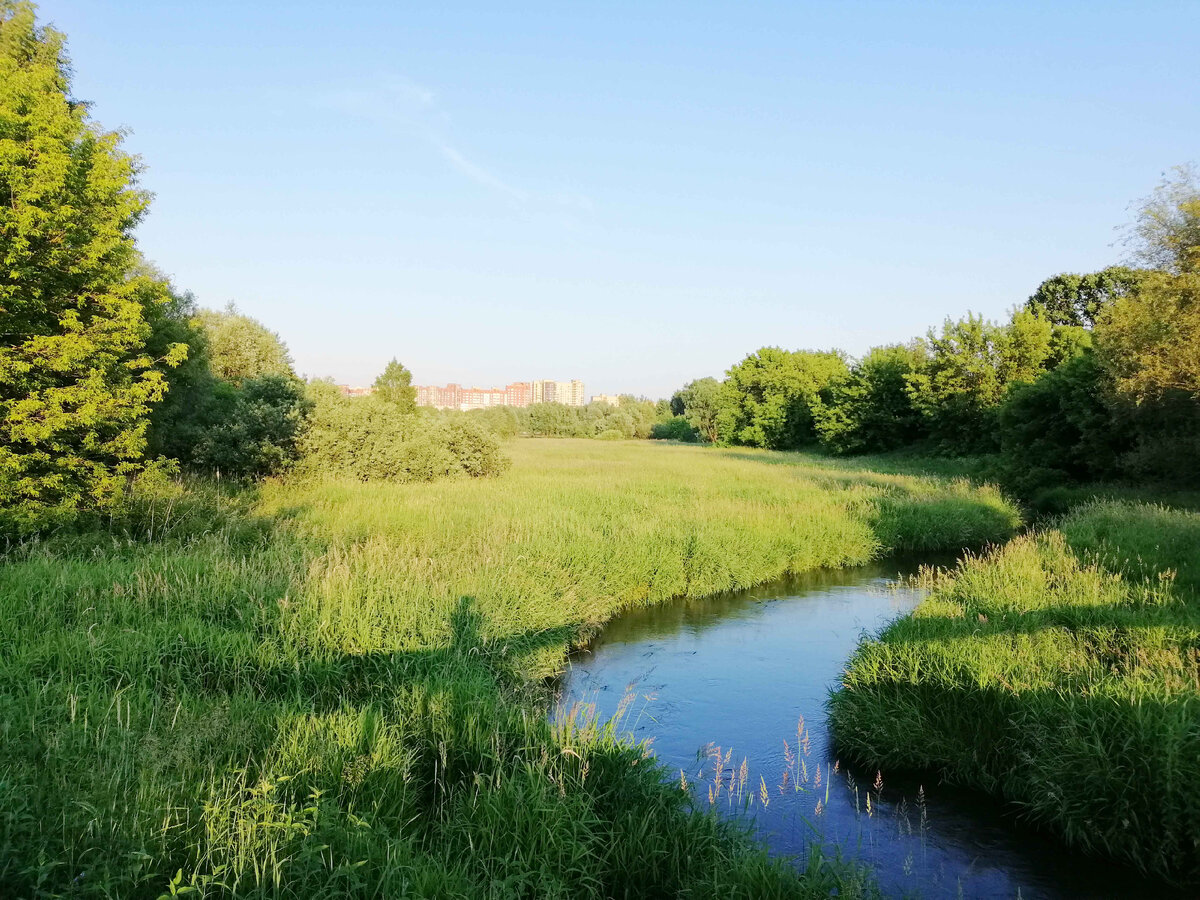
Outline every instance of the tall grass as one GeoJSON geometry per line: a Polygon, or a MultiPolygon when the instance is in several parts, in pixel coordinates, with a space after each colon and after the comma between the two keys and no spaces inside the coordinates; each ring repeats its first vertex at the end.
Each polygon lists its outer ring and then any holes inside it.
{"type": "Polygon", "coordinates": [[[965,558],[956,569],[926,576],[932,593],[916,610],[861,646],[831,700],[832,724],[843,754],[873,766],[939,769],[951,779],[984,788],[1011,801],[1029,817],[1078,846],[1124,859],[1149,871],[1186,881],[1200,881],[1200,651],[1200,514],[1141,504],[1103,502],[1081,507],[1052,529],[1017,539],[982,556],[965,558]]]}
{"type": "Polygon", "coordinates": [[[149,501],[115,533],[55,539],[14,548],[0,567],[0,896],[157,897],[191,889],[202,896],[276,897],[413,896],[460,897],[854,896],[868,890],[856,873],[815,855],[802,873],[768,857],[737,829],[701,812],[643,753],[600,728],[567,735],[546,722],[542,678],[558,670],[570,645],[628,606],[752,585],[788,572],[858,563],[895,549],[1000,540],[1013,530],[1016,514],[996,493],[957,482],[857,472],[798,455],[724,454],[692,448],[568,441],[517,443],[513,472],[497,480],[395,486],[306,482],[266,485],[255,502],[201,490],[149,501]]]}

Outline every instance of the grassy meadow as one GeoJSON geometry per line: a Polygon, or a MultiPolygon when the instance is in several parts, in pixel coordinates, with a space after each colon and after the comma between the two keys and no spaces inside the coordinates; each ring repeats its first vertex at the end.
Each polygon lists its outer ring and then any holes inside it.
{"type": "Polygon", "coordinates": [[[955,781],[984,788],[1012,802],[1027,818],[1081,848],[1102,853],[1180,881],[1200,881],[1200,647],[1200,513],[1141,503],[1098,501],[1075,510],[1054,524],[979,556],[966,556],[954,570],[928,574],[929,595],[916,610],[861,645],[832,701],[832,725],[844,755],[884,768],[936,769],[955,781]]]}
{"type": "Polygon", "coordinates": [[[0,569],[0,895],[19,897],[156,897],[177,894],[252,897],[726,897],[857,896],[872,890],[853,869],[814,857],[801,870],[772,860],[732,826],[697,811],[687,793],[665,783],[641,749],[621,744],[604,726],[548,723],[546,677],[559,670],[570,647],[623,608],[749,586],[816,567],[853,565],[894,551],[978,546],[1007,538],[1019,523],[1017,512],[997,492],[959,480],[880,473],[802,455],[632,443],[544,440],[513,445],[514,467],[504,477],[403,485],[305,481],[265,483],[253,496],[202,486],[148,499],[124,534],[63,535],[10,548],[0,569]]]}

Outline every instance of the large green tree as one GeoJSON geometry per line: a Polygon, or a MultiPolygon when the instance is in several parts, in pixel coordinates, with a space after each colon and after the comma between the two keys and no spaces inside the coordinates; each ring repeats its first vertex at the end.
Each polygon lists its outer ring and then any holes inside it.
{"type": "Polygon", "coordinates": [[[237,384],[246,379],[267,376],[295,377],[292,360],[286,346],[278,335],[256,320],[238,312],[234,304],[229,304],[224,311],[202,310],[194,316],[193,323],[203,330],[212,372],[219,377],[237,384]]]}
{"type": "Polygon", "coordinates": [[[789,351],[766,346],[729,369],[722,393],[719,427],[721,438],[725,441],[772,449],[794,449],[814,441],[813,411],[820,391],[833,381],[845,376],[848,370],[844,359],[839,352],[789,351]]]}
{"type": "Polygon", "coordinates": [[[380,400],[389,404],[394,410],[404,414],[410,414],[416,411],[416,390],[412,385],[412,373],[394,357],[374,382],[374,396],[380,400]]]}
{"type": "Polygon", "coordinates": [[[926,338],[930,356],[919,371],[905,376],[912,404],[924,417],[931,435],[945,452],[970,453],[994,450],[998,447],[997,416],[999,406],[1012,384],[1032,381],[1045,371],[1052,358],[1054,327],[1043,318],[1027,310],[1019,310],[1005,327],[971,314],[957,321],[946,319],[940,334],[931,329],[926,338]]]}
{"type": "Polygon", "coordinates": [[[816,411],[816,428],[822,443],[827,449],[840,454],[886,451],[914,442],[923,435],[923,418],[915,408],[908,391],[907,376],[921,372],[926,360],[927,351],[924,342],[914,341],[906,345],[875,347],[853,366],[848,376],[832,383],[821,393],[821,402],[816,411]]]}
{"type": "MultiPolygon", "coordinates": [[[[150,196],[137,188],[138,160],[120,150],[120,135],[103,130],[89,119],[86,105],[73,99],[63,34],[37,24],[32,4],[0,0],[0,227],[0,506],[27,525],[48,514],[70,515],[77,509],[102,507],[118,497],[126,477],[137,471],[143,458],[148,411],[165,391],[165,381],[146,345],[150,331],[145,312],[167,301],[164,284],[140,272],[132,232],[147,207],[150,196]]],[[[176,344],[162,348],[163,363],[177,363],[187,350],[176,344]]]]}
{"type": "Polygon", "coordinates": [[[718,420],[722,402],[722,385],[716,378],[706,377],[692,381],[676,392],[671,401],[672,411],[685,418],[688,424],[705,440],[714,444],[719,438],[718,420]]]}
{"type": "Polygon", "coordinates": [[[1135,260],[1154,269],[1172,274],[1184,274],[1200,272],[1200,171],[1194,164],[1175,167],[1152,194],[1140,202],[1134,221],[1128,229],[1128,235],[1135,260]]]}
{"type": "Polygon", "coordinates": [[[1113,266],[1094,273],[1085,274],[1063,273],[1044,280],[1026,302],[1026,309],[1040,315],[1056,325],[1091,328],[1102,311],[1117,300],[1135,294],[1146,275],[1146,271],[1122,266],[1113,266]]]}

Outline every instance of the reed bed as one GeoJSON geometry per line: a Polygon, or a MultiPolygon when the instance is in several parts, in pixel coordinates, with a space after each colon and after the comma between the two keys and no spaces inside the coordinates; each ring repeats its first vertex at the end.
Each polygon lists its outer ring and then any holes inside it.
{"type": "Polygon", "coordinates": [[[116,531],[51,538],[9,549],[0,570],[0,895],[19,897],[487,897],[804,897],[871,893],[858,873],[816,853],[797,867],[768,857],[744,832],[704,811],[642,752],[599,724],[572,731],[547,722],[545,677],[559,670],[568,649],[622,608],[748,586],[815,567],[853,565],[899,549],[1001,541],[1013,531],[1018,515],[997,492],[958,481],[853,471],[797,454],[727,454],[695,448],[578,441],[526,441],[513,446],[515,466],[504,478],[402,486],[306,481],[266,484],[254,496],[202,487],[153,503],[116,531]]]}
{"type": "Polygon", "coordinates": [[[1153,505],[1110,501],[1082,506],[1050,528],[961,561],[955,569],[924,574],[930,594],[915,611],[862,643],[831,700],[832,725],[843,757],[887,769],[937,769],[951,780],[982,788],[1010,801],[1024,816],[1082,849],[1112,856],[1177,881],[1200,883],[1200,674],[1200,514],[1153,505]]]}

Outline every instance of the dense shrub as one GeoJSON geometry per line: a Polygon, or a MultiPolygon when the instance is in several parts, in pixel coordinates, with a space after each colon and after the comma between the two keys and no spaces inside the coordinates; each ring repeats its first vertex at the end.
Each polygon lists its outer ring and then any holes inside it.
{"type": "Polygon", "coordinates": [[[307,428],[299,444],[301,470],[307,474],[351,477],[366,481],[429,481],[453,475],[483,476],[500,474],[508,463],[495,436],[475,423],[463,419],[442,421],[436,416],[399,413],[393,405],[370,397],[352,398],[341,396],[332,384],[318,382],[310,386],[309,395],[313,405],[307,428]]]}
{"type": "Polygon", "coordinates": [[[468,476],[475,477],[495,475],[504,471],[510,464],[510,459],[503,454],[495,437],[478,424],[467,421],[450,421],[443,426],[441,431],[444,436],[447,449],[458,468],[468,476]]]}
{"type": "Polygon", "coordinates": [[[682,416],[675,416],[665,422],[657,423],[652,427],[650,438],[661,440],[673,440],[685,442],[696,442],[699,436],[686,417],[682,416]]]}
{"type": "Polygon", "coordinates": [[[1087,351],[1033,382],[1014,386],[1000,410],[999,433],[1001,446],[1016,477],[1028,480],[1034,476],[1048,486],[1063,479],[1096,480],[1117,475],[1122,456],[1132,445],[1132,434],[1114,423],[1108,384],[1103,370],[1093,353],[1087,351]]]}
{"type": "Polygon", "coordinates": [[[776,347],[765,347],[729,369],[722,396],[718,427],[722,441],[772,449],[795,449],[815,441],[813,412],[821,390],[847,374],[847,366],[840,352],[786,351],[776,347]]]}
{"type": "Polygon", "coordinates": [[[265,375],[244,380],[239,386],[218,380],[206,409],[207,422],[197,430],[197,438],[188,460],[194,468],[209,472],[217,471],[239,477],[258,477],[282,473],[290,468],[296,460],[298,440],[306,424],[305,418],[309,407],[302,384],[291,377],[279,375],[265,375]]]}

